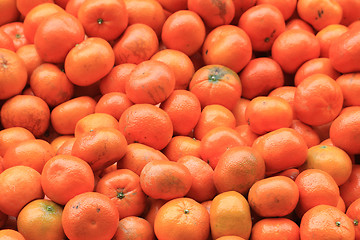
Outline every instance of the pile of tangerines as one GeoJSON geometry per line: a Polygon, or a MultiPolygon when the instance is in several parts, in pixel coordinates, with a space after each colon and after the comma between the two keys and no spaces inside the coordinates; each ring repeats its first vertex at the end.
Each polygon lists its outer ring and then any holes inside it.
{"type": "Polygon", "coordinates": [[[360,2],[355,0],[32,0],[0,0],[0,240],[18,239],[35,240],[141,240],[245,240],[297,240],[360,239],[360,2]]]}

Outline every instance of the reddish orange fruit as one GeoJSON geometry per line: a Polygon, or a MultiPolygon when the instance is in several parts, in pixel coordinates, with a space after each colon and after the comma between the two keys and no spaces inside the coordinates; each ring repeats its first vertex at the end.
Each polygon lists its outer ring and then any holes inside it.
{"type": "Polygon", "coordinates": [[[122,159],[121,160],[117,162],[117,168],[120,169],[128,169],[134,172],[140,176],[142,170],[147,163],[154,160],[160,160],[167,161],[169,160],[162,152],[151,147],[143,144],[137,143],[132,143],[127,146],[126,152],[122,159]]]}
{"type": "Polygon", "coordinates": [[[154,231],[150,223],[146,220],[142,218],[134,216],[130,216],[124,218],[119,221],[118,225],[117,230],[112,240],[117,240],[128,239],[139,240],[143,239],[146,240],[150,240],[154,239],[154,231]]]}
{"type": "Polygon", "coordinates": [[[169,116],[172,122],[174,134],[179,135],[186,135],[190,134],[197,124],[201,114],[201,105],[199,100],[196,95],[189,91],[185,90],[174,90],[166,100],[161,103],[160,108],[164,110],[169,116]]]}
{"type": "Polygon", "coordinates": [[[88,192],[77,195],[69,201],[68,201],[64,208],[62,218],[62,223],[65,234],[70,239],[79,240],[84,238],[90,240],[107,239],[111,239],[116,232],[119,220],[119,215],[115,204],[105,195],[95,192],[88,192]]]}
{"type": "Polygon", "coordinates": [[[291,105],[285,100],[281,98],[277,97],[270,97],[268,96],[264,97],[260,96],[255,98],[251,100],[246,109],[245,113],[245,117],[248,124],[251,130],[257,134],[263,134],[282,128],[286,128],[290,127],[293,119],[293,111],[291,105]]]}
{"type": "Polygon", "coordinates": [[[20,127],[9,127],[11,128],[7,128],[0,131],[0,156],[4,156],[8,148],[17,143],[23,141],[31,139],[35,139],[34,135],[28,130],[24,128],[20,127]]]}
{"type": "Polygon", "coordinates": [[[15,166],[19,166],[20,165],[24,166],[28,166],[34,169],[40,173],[42,172],[44,166],[49,159],[55,156],[55,152],[51,145],[47,142],[43,140],[39,139],[31,139],[22,141],[13,145],[9,147],[4,156],[3,163],[4,170],[5,169],[15,166]]]}
{"type": "Polygon", "coordinates": [[[167,48],[176,50],[180,51],[189,56],[195,54],[201,47],[205,39],[206,32],[204,23],[200,16],[196,12],[188,10],[181,10],[172,14],[168,17],[164,23],[162,30],[161,38],[164,44],[167,48]]]}
{"type": "Polygon", "coordinates": [[[341,6],[338,1],[332,1],[310,0],[299,0],[297,4],[297,11],[301,19],[305,20],[309,23],[318,31],[331,24],[339,24],[342,19],[343,11],[341,6]]]}
{"type": "Polygon", "coordinates": [[[64,64],[65,72],[70,81],[74,84],[80,86],[88,86],[98,81],[104,77],[110,72],[114,65],[115,59],[114,51],[109,43],[105,40],[101,38],[95,37],[90,37],[71,48],[69,52],[64,60],[64,64]]]}
{"type": "Polygon", "coordinates": [[[10,216],[17,217],[22,208],[28,203],[33,200],[43,198],[44,196],[40,181],[40,173],[32,168],[25,166],[16,166],[5,170],[0,174],[0,189],[2,196],[0,199],[0,211],[10,216]]]}
{"type": "Polygon", "coordinates": [[[360,206],[360,198],[356,200],[347,208],[346,213],[346,214],[353,222],[353,223],[355,230],[355,239],[358,239],[360,236],[359,220],[360,206]]]}
{"type": "Polygon", "coordinates": [[[360,111],[360,107],[356,106],[352,106],[344,109],[336,119],[331,123],[330,130],[330,138],[334,145],[344,150],[350,154],[360,154],[360,146],[359,142],[355,140],[357,137],[360,129],[360,125],[358,124],[359,120],[360,111]]]}
{"type": "Polygon", "coordinates": [[[250,207],[260,216],[265,217],[282,217],[287,215],[293,212],[299,200],[299,190],[297,186],[292,179],[284,176],[275,176],[273,177],[269,177],[258,181],[253,184],[249,190],[248,199],[250,207]]]}
{"type": "Polygon", "coordinates": [[[187,194],[191,187],[192,181],[192,177],[190,171],[183,164],[176,162],[171,161],[153,160],[145,165],[140,175],[140,181],[141,187],[146,194],[151,197],[155,199],[161,199],[168,200],[176,198],[183,197],[187,194]]]}
{"type": "Polygon", "coordinates": [[[41,178],[41,182],[44,192],[48,198],[55,202],[59,204],[64,205],[72,198],[77,195],[85,192],[89,192],[94,190],[94,174],[91,168],[88,163],[81,159],[73,156],[67,155],[57,155],[49,160],[45,165],[42,172],[41,178]]]}
{"type": "Polygon", "coordinates": [[[201,158],[200,157],[200,144],[201,144],[200,140],[186,136],[180,136],[182,135],[178,136],[174,136],[169,143],[162,151],[169,160],[174,161],[178,161],[181,157],[186,156],[192,156],[201,158]]]}
{"type": "Polygon", "coordinates": [[[350,29],[334,40],[329,49],[329,56],[331,63],[336,70],[342,73],[346,73],[357,72],[360,70],[360,66],[358,62],[359,57],[360,45],[357,44],[360,37],[360,29],[356,27],[350,29]]]}
{"type": "Polygon", "coordinates": [[[235,72],[229,68],[222,65],[208,65],[203,67],[196,71],[191,80],[189,86],[189,90],[196,95],[200,102],[202,107],[213,104],[218,104],[222,105],[231,110],[233,109],[237,101],[241,96],[242,90],[241,83],[239,77],[236,72],[235,72]]]}
{"type": "Polygon", "coordinates": [[[124,136],[118,129],[105,127],[103,128],[98,128],[94,130],[79,136],[75,140],[73,145],[71,154],[84,160],[90,164],[91,168],[95,171],[102,170],[110,166],[118,161],[125,155],[127,144],[126,140],[124,136]]]}
{"type": "Polygon", "coordinates": [[[251,60],[244,68],[239,75],[242,86],[242,97],[249,99],[252,99],[258,96],[263,96],[268,94],[271,90],[276,89],[284,85],[284,75],[282,70],[280,66],[277,62],[270,58],[264,57],[259,57],[251,60]]]}
{"type": "Polygon", "coordinates": [[[129,144],[135,142],[141,143],[149,146],[154,148],[158,150],[164,149],[170,141],[172,137],[173,133],[173,126],[170,118],[168,114],[163,110],[153,105],[149,104],[135,104],[124,111],[119,121],[119,129],[124,135],[126,139],[129,144]]]}
{"type": "Polygon", "coordinates": [[[13,51],[3,48],[1,48],[0,51],[1,60],[0,61],[0,99],[7,99],[20,93],[24,88],[26,84],[28,75],[27,74],[26,66],[20,57],[13,51]]]}
{"type": "Polygon", "coordinates": [[[326,172],[322,170],[318,169],[307,169],[299,174],[296,179],[295,182],[298,187],[299,191],[299,202],[296,210],[298,215],[301,216],[310,209],[318,205],[325,204],[330,205],[335,207],[337,205],[339,196],[339,188],[336,183],[334,179],[326,172]]]}
{"type": "Polygon", "coordinates": [[[128,98],[133,102],[137,104],[142,103],[142,104],[146,103],[155,105],[162,102],[170,96],[173,91],[175,87],[175,76],[173,70],[169,66],[162,62],[153,60],[150,60],[142,62],[135,67],[130,74],[128,79],[125,85],[125,92],[128,98]]]}
{"type": "Polygon", "coordinates": [[[288,128],[280,128],[280,129],[270,132],[257,138],[254,142],[252,147],[260,153],[265,162],[266,168],[266,173],[274,173],[282,171],[287,169],[301,166],[306,160],[308,147],[305,141],[299,133],[292,129],[288,128]]]}
{"type": "Polygon", "coordinates": [[[126,29],[119,39],[113,46],[113,50],[115,54],[115,64],[118,65],[124,63],[129,63],[138,64],[143,61],[149,60],[152,55],[157,51],[159,46],[159,42],[157,36],[155,32],[152,28],[147,25],[140,23],[136,23],[126,28],[126,29]]]}
{"type": "Polygon", "coordinates": [[[255,223],[252,229],[251,238],[253,240],[271,240],[278,237],[283,237],[288,240],[300,240],[300,231],[299,227],[296,223],[289,219],[285,218],[265,218],[255,223]]]}
{"type": "Polygon", "coordinates": [[[119,169],[108,173],[101,177],[96,186],[96,191],[110,198],[112,202],[116,205],[119,215],[119,219],[131,216],[140,216],[144,212],[146,205],[146,196],[141,188],[139,176],[130,170],[126,169],[119,169]]]}
{"type": "Polygon", "coordinates": [[[228,127],[216,127],[205,134],[200,143],[200,150],[199,150],[201,158],[206,162],[214,169],[215,169],[221,156],[224,153],[233,147],[240,146],[245,146],[246,144],[244,140],[236,130],[228,127]]]}
{"type": "Polygon", "coordinates": [[[25,128],[31,132],[35,137],[38,137],[45,133],[49,126],[50,115],[50,111],[49,107],[44,100],[38,97],[29,95],[16,95],[6,101],[2,107],[0,112],[1,120],[2,125],[6,128],[13,127],[21,127],[25,128]]]}
{"type": "Polygon", "coordinates": [[[219,1],[205,0],[188,0],[188,9],[197,13],[201,16],[208,27],[213,28],[218,26],[230,24],[235,14],[235,6],[232,0],[223,0],[219,1]]]}
{"type": "Polygon", "coordinates": [[[61,11],[49,16],[41,22],[35,33],[34,40],[35,47],[39,54],[42,59],[47,62],[56,63],[60,63],[64,62],[65,58],[70,50],[77,44],[81,43],[84,39],[85,35],[83,27],[80,21],[76,18],[70,14],[61,11]]]}
{"type": "Polygon", "coordinates": [[[285,21],[283,15],[280,10],[276,7],[270,4],[264,3],[266,4],[260,4],[249,9],[242,14],[240,18],[238,26],[244,30],[248,35],[250,37],[252,49],[255,51],[259,51],[264,52],[271,50],[274,41],[281,33],[285,31],[285,21]]]}
{"type": "Polygon", "coordinates": [[[230,149],[225,152],[220,156],[219,161],[215,168],[214,173],[213,180],[217,190],[219,193],[233,190],[241,193],[242,194],[246,194],[252,185],[259,180],[264,178],[265,174],[265,165],[264,161],[258,152],[251,148],[246,146],[238,146],[230,149]]]}
{"type": "Polygon", "coordinates": [[[314,207],[305,213],[301,220],[300,227],[300,236],[301,240],[320,239],[329,239],[333,238],[342,239],[355,239],[355,232],[353,224],[351,219],[337,208],[332,206],[326,205],[319,205],[314,207]]]}
{"type": "Polygon", "coordinates": [[[196,126],[195,127],[194,131],[194,135],[196,139],[201,140],[206,133],[212,129],[216,128],[217,127],[226,127],[235,128],[236,124],[236,120],[234,115],[230,110],[225,107],[221,105],[216,104],[212,104],[203,108],[200,117],[196,126]]]}
{"type": "Polygon", "coordinates": [[[319,73],[318,74],[314,74],[306,78],[299,84],[295,93],[294,102],[294,111],[297,118],[303,122],[307,124],[317,126],[325,124],[330,122],[336,118],[339,114],[342,108],[343,104],[343,96],[342,91],[340,87],[336,82],[336,81],[327,75],[319,73]]]}
{"type": "Polygon", "coordinates": [[[178,162],[186,166],[190,172],[193,178],[191,187],[189,191],[185,196],[195,200],[199,202],[203,202],[214,198],[217,192],[214,183],[213,178],[214,172],[212,168],[205,162],[201,159],[193,156],[188,155],[182,157],[178,159],[178,162]]]}
{"type": "Polygon", "coordinates": [[[172,239],[206,240],[208,237],[210,232],[209,215],[205,207],[199,203],[192,199],[188,198],[178,198],[169,201],[162,206],[159,210],[155,218],[154,227],[154,231],[156,236],[159,240],[172,239]]]}
{"type": "Polygon", "coordinates": [[[247,64],[250,60],[252,55],[252,50],[251,41],[249,37],[244,30],[236,26],[230,25],[223,25],[214,29],[207,35],[203,45],[202,52],[203,60],[207,65],[214,64],[218,64],[223,65],[231,69],[237,73],[241,71],[247,64]]]}
{"type": "Polygon", "coordinates": [[[295,73],[298,68],[306,61],[320,56],[320,45],[314,34],[304,30],[300,29],[291,29],[284,32],[278,36],[274,42],[271,50],[273,59],[279,63],[283,70],[287,73],[295,73]]]}
{"type": "Polygon", "coordinates": [[[126,10],[126,6],[124,1],[110,0],[94,0],[90,1],[86,1],[79,7],[78,14],[78,19],[82,24],[88,37],[99,37],[106,40],[113,40],[119,37],[126,28],[128,24],[128,15],[126,10]]]}
{"type": "Polygon", "coordinates": [[[3,229],[1,230],[0,231],[0,239],[18,240],[25,240],[25,239],[23,235],[17,231],[10,229],[3,229]]]}

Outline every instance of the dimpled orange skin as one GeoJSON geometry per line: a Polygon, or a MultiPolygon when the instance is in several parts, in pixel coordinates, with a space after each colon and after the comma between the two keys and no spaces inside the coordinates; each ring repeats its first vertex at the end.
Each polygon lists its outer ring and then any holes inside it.
{"type": "Polygon", "coordinates": [[[54,108],[51,113],[51,124],[55,130],[57,132],[62,135],[69,134],[74,134],[76,125],[79,120],[88,115],[94,113],[96,104],[96,101],[92,98],[88,96],[82,96],[80,97],[74,98],[63,103],[54,108]]]}
{"type": "Polygon", "coordinates": [[[200,157],[200,140],[186,136],[178,135],[180,136],[174,136],[169,143],[162,151],[162,152],[168,159],[169,160],[174,161],[178,161],[181,157],[186,156],[192,156],[201,158],[200,157]]]}
{"type": "Polygon", "coordinates": [[[190,198],[184,198],[177,198],[169,201],[162,206],[159,210],[155,218],[154,223],[154,231],[157,239],[162,240],[174,240],[178,239],[199,240],[204,240],[208,239],[210,226],[209,225],[209,215],[205,207],[201,204],[190,198]]]}
{"type": "Polygon", "coordinates": [[[258,96],[264,96],[268,95],[270,91],[274,89],[278,89],[284,85],[284,75],[282,70],[280,66],[277,62],[272,59],[268,57],[259,57],[251,60],[239,74],[240,79],[242,84],[242,97],[250,100],[258,96]]]}
{"type": "Polygon", "coordinates": [[[15,230],[9,229],[4,229],[0,230],[0,238],[4,239],[15,240],[25,240],[25,239],[22,234],[15,230]]]}
{"type": "Polygon", "coordinates": [[[210,222],[211,232],[213,239],[216,239],[223,236],[232,235],[239,236],[248,239],[250,235],[252,225],[249,205],[246,199],[239,193],[235,191],[230,191],[218,194],[212,201],[210,211],[210,222]]]}
{"type": "Polygon", "coordinates": [[[250,147],[244,146],[238,146],[230,149],[222,154],[216,167],[214,171],[213,180],[215,185],[218,192],[224,192],[234,190],[242,194],[246,194],[252,185],[257,181],[264,178],[265,174],[265,165],[264,161],[258,152],[257,152],[250,147]]]}
{"type": "Polygon", "coordinates": [[[18,230],[25,238],[29,240],[42,239],[46,239],[61,240],[65,238],[65,235],[63,230],[61,218],[62,216],[63,207],[50,200],[44,199],[38,199],[31,202],[24,207],[19,214],[17,218],[17,224],[18,230]]]}
{"type": "Polygon", "coordinates": [[[252,146],[255,150],[259,151],[263,158],[265,162],[266,168],[266,173],[273,173],[282,171],[290,168],[297,167],[301,166],[306,160],[308,147],[305,141],[301,136],[301,135],[294,130],[289,128],[282,128],[261,136],[255,140],[252,146]]]}
{"type": "Polygon", "coordinates": [[[244,12],[240,18],[238,26],[244,30],[249,36],[251,40],[252,47],[254,51],[258,51],[265,52],[270,50],[272,45],[274,41],[281,33],[285,31],[285,22],[282,14],[280,10],[276,7],[270,4],[265,3],[256,6],[244,12]]]}
{"type": "Polygon", "coordinates": [[[357,93],[359,92],[360,88],[360,73],[351,73],[347,74],[344,74],[337,78],[336,81],[338,83],[342,90],[344,98],[344,107],[353,106],[359,106],[360,104],[360,97],[357,93]]]}
{"type": "Polygon", "coordinates": [[[121,160],[117,162],[117,168],[120,169],[128,169],[134,172],[139,175],[140,175],[143,168],[147,163],[151,161],[156,159],[159,160],[168,161],[169,159],[160,151],[146,145],[138,143],[132,143],[127,146],[126,154],[125,152],[125,154],[121,160]]]}
{"type": "Polygon", "coordinates": [[[45,165],[43,169],[41,177],[41,182],[45,195],[55,202],[59,204],[64,205],[72,198],[77,195],[81,193],[90,191],[94,190],[94,176],[92,170],[88,164],[83,160],[79,158],[69,155],[57,155],[49,160],[45,165]]]}
{"type": "Polygon", "coordinates": [[[245,67],[250,60],[252,56],[252,50],[251,41],[249,37],[244,30],[236,26],[230,25],[223,25],[216,28],[209,33],[206,37],[203,45],[202,52],[204,62],[208,65],[211,64],[220,64],[225,66],[229,68],[238,73],[245,67]]]}
{"type": "Polygon", "coordinates": [[[336,81],[327,75],[318,73],[319,74],[314,74],[306,78],[299,84],[295,93],[294,102],[294,112],[297,118],[304,123],[314,126],[322,125],[330,122],[335,119],[340,112],[342,108],[343,104],[343,96],[341,88],[336,82],[336,81]]]}
{"type": "Polygon", "coordinates": [[[201,18],[198,14],[193,11],[185,10],[180,10],[170,15],[165,22],[162,29],[162,33],[161,38],[164,44],[167,48],[172,49],[178,50],[184,53],[189,56],[194,55],[201,47],[205,39],[206,33],[205,26],[201,18]]]}
{"type": "Polygon", "coordinates": [[[333,146],[320,145],[316,145],[308,149],[308,156],[305,164],[306,168],[311,168],[320,169],[325,171],[329,173],[334,179],[339,186],[345,183],[349,178],[351,174],[352,170],[352,162],[349,156],[345,151],[340,148],[333,146]]]}
{"type": "Polygon", "coordinates": [[[213,178],[213,169],[205,162],[201,159],[190,155],[187,155],[182,157],[177,161],[187,167],[192,175],[193,181],[190,190],[185,196],[191,198],[200,203],[213,199],[217,193],[214,183],[213,178]]]}
{"type": "Polygon", "coordinates": [[[115,60],[115,56],[113,50],[108,42],[103,39],[96,37],[88,38],[70,50],[65,59],[64,67],[67,76],[71,82],[79,86],[88,86],[96,82],[107,75],[110,72],[114,65],[115,60]]]}
{"type": "Polygon", "coordinates": [[[112,202],[116,205],[119,213],[119,219],[121,219],[130,216],[138,216],[142,214],[146,207],[146,196],[142,190],[140,186],[140,180],[138,175],[132,171],[127,169],[119,169],[106,174],[99,180],[99,181],[96,187],[96,191],[110,198],[112,202]]]}
{"type": "Polygon", "coordinates": [[[299,192],[297,186],[292,179],[284,176],[274,176],[257,181],[249,190],[248,198],[249,204],[254,211],[261,216],[266,217],[282,217],[287,215],[291,213],[295,208],[298,202],[299,198],[299,192]]]}
{"type": "Polygon", "coordinates": [[[235,6],[232,0],[215,0],[217,1],[211,0],[188,0],[188,9],[197,13],[203,18],[206,25],[211,28],[214,28],[218,26],[230,24],[235,15],[235,6]]]}
{"type": "Polygon", "coordinates": [[[324,239],[332,239],[355,240],[355,231],[352,220],[344,213],[335,207],[326,205],[318,205],[305,213],[301,221],[300,226],[300,236],[301,240],[324,239]]]}
{"type": "Polygon", "coordinates": [[[330,46],[329,51],[329,56],[331,63],[336,70],[342,73],[356,72],[360,71],[360,53],[359,55],[360,50],[360,46],[359,42],[360,38],[360,33],[359,28],[355,28],[350,29],[335,40],[333,42],[330,46]]]}
{"type": "Polygon", "coordinates": [[[140,175],[140,183],[143,190],[147,195],[155,199],[161,199],[168,200],[180,197],[184,197],[190,189],[192,184],[192,177],[190,172],[183,164],[171,161],[154,160],[145,165],[140,175]]]}
{"type": "Polygon", "coordinates": [[[1,120],[2,124],[5,128],[14,127],[23,127],[30,131],[35,137],[38,137],[45,133],[49,125],[50,114],[50,110],[48,106],[45,101],[38,97],[29,95],[16,95],[5,102],[1,109],[1,120]]]}
{"type": "Polygon", "coordinates": [[[30,80],[30,86],[35,95],[43,99],[50,107],[54,107],[72,98],[74,90],[73,84],[69,81],[64,72],[62,72],[60,68],[55,65],[47,63],[44,63],[35,68],[31,75],[30,80]]]}
{"type": "Polygon", "coordinates": [[[4,156],[3,162],[2,164],[5,169],[15,166],[21,165],[28,166],[36,170],[41,173],[45,164],[50,158],[54,157],[56,153],[52,147],[48,142],[41,139],[30,139],[11,145],[13,146],[9,147],[4,156]]]}
{"type": "Polygon", "coordinates": [[[173,126],[170,118],[166,112],[159,108],[153,105],[149,104],[135,104],[124,111],[119,121],[119,130],[123,133],[127,140],[128,144],[135,142],[141,143],[149,146],[159,150],[163,149],[170,141],[172,137],[173,133],[173,126]]]}
{"type": "Polygon", "coordinates": [[[359,136],[360,130],[360,126],[359,122],[360,116],[360,107],[356,106],[345,108],[351,111],[343,111],[332,123],[330,127],[330,138],[334,145],[341,148],[347,152],[351,154],[360,154],[360,141],[357,140],[359,136]]]}
{"type": "Polygon", "coordinates": [[[220,65],[208,65],[203,67],[196,71],[191,80],[189,86],[189,90],[197,96],[200,102],[202,107],[213,104],[218,104],[222,105],[231,110],[235,107],[237,101],[241,96],[242,91],[241,84],[239,77],[234,71],[227,67],[220,65]]]}
{"type": "Polygon", "coordinates": [[[271,131],[276,130],[280,128],[286,128],[290,127],[293,119],[293,111],[291,105],[287,101],[283,99],[278,97],[260,96],[252,99],[247,107],[245,111],[245,117],[248,124],[251,130],[257,134],[261,135],[271,131]]]}
{"type": "Polygon", "coordinates": [[[134,103],[147,103],[155,105],[164,101],[173,91],[175,87],[175,76],[173,70],[167,65],[159,61],[153,60],[149,60],[141,63],[136,66],[130,74],[128,80],[125,85],[125,91],[128,98],[134,103]]]}
{"type": "Polygon", "coordinates": [[[34,37],[34,43],[37,50],[40,56],[43,60],[47,62],[58,63],[63,63],[68,53],[76,44],[81,43],[84,39],[85,33],[83,27],[78,19],[71,15],[65,12],[58,12],[42,21],[37,30],[34,37]]]}
{"type": "Polygon", "coordinates": [[[206,133],[202,139],[201,139],[199,152],[202,159],[210,165],[214,170],[223,153],[229,149],[236,146],[245,146],[246,144],[244,140],[236,130],[228,127],[218,127],[213,129],[206,133]]]}
{"type": "Polygon", "coordinates": [[[311,24],[314,28],[314,29],[318,31],[331,24],[338,24],[342,20],[343,12],[342,8],[338,1],[330,0],[325,1],[303,0],[299,0],[297,4],[297,11],[301,19],[302,19],[311,24]]]}
{"type": "Polygon", "coordinates": [[[300,239],[299,227],[296,223],[289,219],[285,218],[265,218],[255,223],[252,229],[252,240],[271,240],[275,239],[298,240],[300,239]]]}
{"type": "Polygon", "coordinates": [[[91,240],[106,239],[111,239],[115,234],[119,220],[119,215],[115,205],[107,196],[96,192],[87,192],[78,195],[71,199],[64,207],[62,218],[62,222],[65,234],[70,239],[78,240],[83,239],[91,240]]]}
{"type": "Polygon", "coordinates": [[[340,187],[340,194],[345,203],[347,209],[354,201],[356,201],[359,197],[360,199],[360,190],[359,192],[360,186],[360,165],[355,164],[357,165],[353,165],[353,167],[351,175],[347,182],[341,186],[340,187]]]}
{"type": "Polygon", "coordinates": [[[360,226],[358,225],[359,221],[360,205],[360,198],[356,200],[347,208],[346,213],[347,216],[350,217],[351,221],[352,219],[354,224],[355,230],[355,237],[356,239],[360,238],[360,226]]]}
{"type": "Polygon", "coordinates": [[[24,63],[19,56],[12,51],[7,49],[1,48],[0,51],[0,59],[1,57],[0,64],[0,99],[6,99],[20,93],[22,91],[26,84],[28,76],[27,74],[26,67],[24,63]]]}
{"type": "Polygon", "coordinates": [[[337,79],[340,75],[341,74],[332,67],[330,59],[326,57],[322,57],[320,58],[315,58],[310,60],[306,62],[297,70],[295,75],[294,82],[295,86],[298,86],[305,78],[310,76],[316,73],[322,73],[327,75],[333,79],[337,79]]]}
{"type": "Polygon", "coordinates": [[[127,144],[126,140],[124,136],[121,132],[116,129],[112,128],[98,128],[93,131],[83,135],[77,137],[74,143],[72,150],[72,155],[80,158],[84,160],[90,164],[91,168],[95,171],[103,169],[115,163],[121,159],[125,155],[127,144]]]}
{"type": "Polygon", "coordinates": [[[80,6],[78,13],[78,18],[84,27],[86,34],[90,37],[100,37],[104,39],[109,41],[118,38],[128,25],[128,15],[124,1],[109,0],[105,1],[99,0],[93,1],[88,1],[80,6]]]}
{"type": "Polygon", "coordinates": [[[15,144],[22,141],[31,139],[35,139],[34,135],[28,130],[24,128],[20,127],[14,127],[10,128],[4,129],[0,131],[0,156],[4,156],[8,148],[13,144],[15,144]]]}
{"type": "Polygon", "coordinates": [[[17,216],[23,207],[28,203],[35,199],[42,198],[45,196],[41,187],[40,173],[33,169],[29,167],[25,166],[16,166],[11,168],[7,169],[0,174],[0,188],[2,196],[0,199],[0,211],[10,216],[17,216]]]}
{"type": "Polygon", "coordinates": [[[329,174],[322,170],[316,169],[307,169],[300,173],[295,180],[295,182],[298,186],[299,192],[299,202],[296,210],[298,215],[300,216],[313,207],[321,204],[325,204],[333,206],[336,206],[338,202],[338,198],[340,195],[339,189],[335,181],[329,174]]]}
{"type": "Polygon", "coordinates": [[[114,44],[113,49],[115,56],[115,66],[124,63],[131,63],[138,64],[143,61],[147,60],[158,50],[159,44],[157,36],[155,32],[152,28],[147,25],[139,23],[137,23],[127,27],[127,28],[121,36],[119,40],[114,44]]]}
{"type": "Polygon", "coordinates": [[[287,73],[295,73],[298,68],[306,61],[320,56],[320,44],[316,38],[315,35],[305,30],[299,29],[292,29],[285,31],[281,34],[278,37],[274,42],[272,48],[272,55],[273,59],[279,63],[283,70],[287,73]]]}

